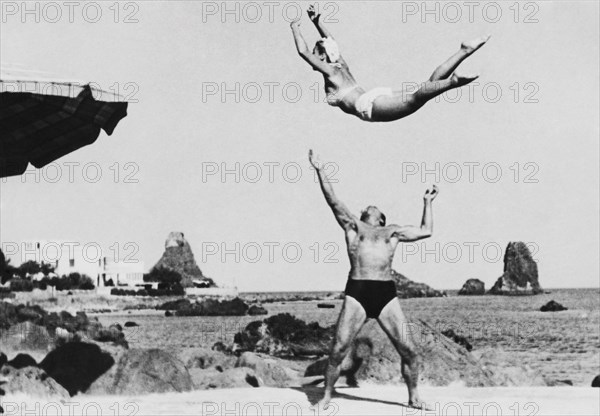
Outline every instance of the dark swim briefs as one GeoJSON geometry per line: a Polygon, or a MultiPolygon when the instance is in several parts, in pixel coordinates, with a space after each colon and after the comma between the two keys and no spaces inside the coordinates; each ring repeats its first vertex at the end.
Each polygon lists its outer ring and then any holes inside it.
{"type": "Polygon", "coordinates": [[[361,304],[365,311],[368,318],[378,318],[383,308],[392,300],[396,297],[396,287],[393,280],[382,281],[372,280],[368,280],[348,279],[345,291],[345,295],[354,298],[361,304]]]}

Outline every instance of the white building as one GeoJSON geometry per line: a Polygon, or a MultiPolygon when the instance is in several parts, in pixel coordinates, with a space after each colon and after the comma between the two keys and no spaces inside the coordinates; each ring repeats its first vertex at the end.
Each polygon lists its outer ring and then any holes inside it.
{"type": "Polygon", "coordinates": [[[144,285],[144,263],[140,261],[133,262],[120,260],[119,262],[104,256],[102,263],[102,268],[101,275],[98,281],[97,287],[103,286],[110,280],[112,280],[115,286],[137,286],[144,285]]]}

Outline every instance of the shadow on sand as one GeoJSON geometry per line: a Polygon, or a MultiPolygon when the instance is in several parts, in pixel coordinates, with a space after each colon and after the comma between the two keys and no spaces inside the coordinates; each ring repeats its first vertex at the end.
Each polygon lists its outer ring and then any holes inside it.
{"type": "MultiPolygon", "coordinates": [[[[340,393],[339,388],[337,388],[333,396],[333,399],[339,398],[348,400],[363,401],[373,403],[383,404],[393,406],[398,406],[406,408],[412,408],[408,404],[397,402],[378,399],[374,399],[351,395],[346,393],[340,393]]],[[[324,392],[324,388],[311,385],[306,385],[302,387],[293,387],[291,388],[305,394],[311,405],[315,405],[322,399],[324,392]]]]}

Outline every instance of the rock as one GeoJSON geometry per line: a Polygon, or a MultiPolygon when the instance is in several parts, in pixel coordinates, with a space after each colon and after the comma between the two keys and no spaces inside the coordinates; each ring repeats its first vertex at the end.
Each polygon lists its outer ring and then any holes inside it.
{"type": "Polygon", "coordinates": [[[168,236],[165,243],[165,250],[162,256],[152,269],[160,269],[162,268],[174,271],[180,274],[182,277],[181,285],[184,287],[193,287],[193,279],[205,281],[208,287],[217,287],[212,280],[204,276],[197,264],[190,246],[185,238],[183,233],[179,232],[171,232],[168,236]]]}
{"type": "Polygon", "coordinates": [[[165,312],[165,317],[172,317],[173,315],[173,313],[168,310],[166,311],[165,312]]]}
{"type": "Polygon", "coordinates": [[[432,297],[442,297],[447,295],[443,292],[438,291],[425,284],[412,281],[403,275],[393,270],[391,273],[396,285],[397,295],[399,298],[432,297]]]}
{"type": "Polygon", "coordinates": [[[37,325],[31,322],[22,322],[12,326],[2,334],[2,349],[7,352],[14,351],[26,352],[40,359],[55,347],[55,340],[44,326],[37,325]]]}
{"type": "Polygon", "coordinates": [[[568,310],[568,308],[567,308],[553,300],[551,300],[540,308],[540,311],[545,312],[554,312],[568,310]]]}
{"type": "Polygon", "coordinates": [[[101,350],[99,346],[95,344],[79,342],[69,342],[57,348],[48,354],[39,365],[43,370],[60,384],[72,395],[88,390],[91,384],[110,369],[116,363],[110,353],[101,350]]]}
{"type": "Polygon", "coordinates": [[[504,270],[503,274],[489,291],[490,294],[507,295],[523,295],[538,294],[543,292],[538,281],[538,271],[537,264],[533,259],[529,250],[526,244],[522,242],[510,242],[507,246],[504,258],[504,270]]]}
{"type": "Polygon", "coordinates": [[[552,387],[563,386],[573,386],[573,384],[572,380],[564,379],[560,380],[555,380],[547,383],[549,387],[550,386],[552,387]]]}
{"type": "Polygon", "coordinates": [[[192,370],[191,372],[194,382],[195,388],[200,389],[227,388],[248,387],[261,387],[261,382],[252,369],[244,367],[237,367],[228,369],[221,372],[213,368],[204,370],[200,369],[192,370]]]}
{"type": "Polygon", "coordinates": [[[131,321],[127,321],[126,323],[125,321],[124,327],[135,327],[140,326],[136,323],[131,321]]]}
{"type": "Polygon", "coordinates": [[[334,304],[322,303],[318,303],[317,306],[319,308],[331,309],[335,308],[335,306],[334,304]]]}
{"type": "Polygon", "coordinates": [[[468,352],[469,351],[472,351],[473,347],[466,337],[462,336],[463,335],[456,334],[454,330],[452,328],[442,331],[442,334],[447,337],[451,339],[456,343],[466,348],[468,352]]]}
{"type": "Polygon", "coordinates": [[[219,341],[215,343],[214,343],[212,347],[210,348],[214,351],[216,351],[224,353],[230,352],[230,350],[223,342],[219,341]]]}
{"type": "Polygon", "coordinates": [[[6,365],[0,370],[0,374],[4,380],[2,387],[7,395],[25,394],[29,397],[36,397],[48,399],[69,399],[69,393],[57,382],[46,374],[41,368],[29,366],[24,368],[18,369],[6,365]]]}
{"type": "Polygon", "coordinates": [[[600,388],[600,375],[597,375],[593,380],[591,386],[591,387],[600,388]]]}
{"type": "Polygon", "coordinates": [[[5,353],[0,352],[0,369],[8,362],[7,357],[5,353]]]}
{"type": "Polygon", "coordinates": [[[38,364],[34,358],[27,354],[19,353],[11,360],[5,363],[15,369],[21,369],[27,367],[37,367],[38,364]]]}
{"type": "Polygon", "coordinates": [[[257,305],[254,305],[250,306],[247,313],[252,316],[260,315],[264,315],[268,314],[268,312],[264,307],[257,305]]]}
{"type": "Polygon", "coordinates": [[[177,354],[178,359],[182,361],[188,370],[195,368],[205,369],[218,366],[222,368],[233,368],[237,359],[235,356],[228,355],[223,352],[217,351],[213,349],[201,348],[186,348],[177,354]]]}
{"type": "Polygon", "coordinates": [[[183,362],[168,352],[158,349],[131,349],[123,352],[111,369],[96,380],[88,389],[87,393],[104,395],[108,394],[127,395],[132,395],[152,393],[177,392],[189,391],[193,389],[193,385],[191,377],[183,362]]]}
{"type": "MultiPolygon", "coordinates": [[[[423,320],[407,324],[407,332],[412,334],[416,351],[420,358],[420,368],[419,383],[435,386],[445,386],[459,381],[469,387],[481,387],[488,386],[544,384],[543,379],[536,373],[531,375],[526,369],[512,366],[508,372],[503,370],[504,360],[496,360],[499,366],[492,366],[489,358],[478,358],[466,349],[449,339],[423,320]]],[[[347,382],[351,385],[358,380],[364,380],[372,383],[391,384],[402,384],[400,356],[376,321],[371,320],[363,328],[354,341],[352,349],[342,364],[342,374],[346,376],[347,382]]],[[[326,364],[326,357],[306,368],[305,377],[323,374],[326,364]]]]}
{"type": "Polygon", "coordinates": [[[174,310],[176,316],[245,316],[248,310],[248,305],[238,297],[231,300],[225,300],[207,299],[193,303],[186,299],[175,301],[167,302],[157,307],[157,309],[164,310],[174,310]]]}
{"type": "Polygon", "coordinates": [[[262,321],[254,321],[247,325],[245,329],[234,336],[234,349],[241,351],[253,351],[281,357],[290,356],[321,356],[328,353],[333,335],[333,328],[323,328],[316,322],[308,324],[286,313],[272,316],[262,321]]]}
{"type": "Polygon", "coordinates": [[[460,290],[459,289],[458,295],[472,296],[479,295],[485,295],[485,283],[478,279],[468,279],[464,284],[460,290]]]}
{"type": "Polygon", "coordinates": [[[251,352],[244,352],[239,358],[235,366],[238,367],[247,367],[253,369],[257,377],[259,377],[262,382],[261,384],[272,387],[285,387],[289,386],[291,381],[297,379],[297,375],[290,369],[286,368],[278,363],[277,361],[271,358],[261,356],[251,352]]]}

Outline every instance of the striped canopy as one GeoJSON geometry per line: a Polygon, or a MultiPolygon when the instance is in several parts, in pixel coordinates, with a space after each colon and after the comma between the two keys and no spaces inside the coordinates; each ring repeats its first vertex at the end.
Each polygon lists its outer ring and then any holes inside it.
{"type": "Polygon", "coordinates": [[[96,141],[102,129],[110,136],[120,120],[127,115],[127,102],[119,101],[118,96],[93,88],[90,84],[28,79],[11,79],[3,73],[0,82],[0,177],[19,175],[24,173],[29,163],[36,167],[40,168],[61,157],[96,141]],[[111,101],[102,101],[95,99],[94,95],[102,99],[107,96],[111,101]]]}

